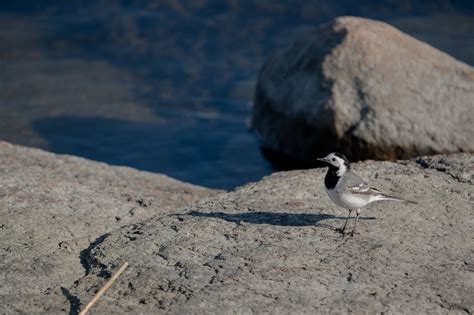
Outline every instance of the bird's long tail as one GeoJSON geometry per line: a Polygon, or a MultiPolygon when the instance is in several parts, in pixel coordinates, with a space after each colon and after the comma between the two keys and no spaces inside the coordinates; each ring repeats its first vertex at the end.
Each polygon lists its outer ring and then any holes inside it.
{"type": "Polygon", "coordinates": [[[417,202],[410,200],[405,199],[398,197],[388,195],[382,194],[384,195],[380,195],[380,200],[386,200],[399,201],[412,204],[418,204],[417,202]]]}

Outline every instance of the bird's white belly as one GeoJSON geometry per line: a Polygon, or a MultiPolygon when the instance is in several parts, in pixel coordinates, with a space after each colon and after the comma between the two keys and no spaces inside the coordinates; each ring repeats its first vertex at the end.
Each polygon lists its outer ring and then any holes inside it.
{"type": "Polygon", "coordinates": [[[368,200],[363,195],[359,197],[359,196],[352,194],[338,194],[335,189],[326,189],[326,191],[330,199],[336,204],[344,208],[354,210],[365,206],[368,204],[368,200]]]}

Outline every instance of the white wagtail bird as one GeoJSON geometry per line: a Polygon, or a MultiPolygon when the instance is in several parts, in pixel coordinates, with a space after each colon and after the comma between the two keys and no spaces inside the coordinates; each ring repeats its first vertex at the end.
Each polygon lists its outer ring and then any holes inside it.
{"type": "Polygon", "coordinates": [[[400,201],[417,204],[415,202],[392,196],[387,195],[372,187],[350,169],[350,163],[346,157],[338,153],[331,153],[325,157],[317,160],[324,162],[329,168],[324,181],[327,194],[334,203],[348,210],[349,213],[340,232],[344,234],[347,223],[352,211],[356,210],[356,220],[351,235],[353,236],[355,231],[360,212],[360,208],[364,207],[375,201],[390,200],[400,201]]]}

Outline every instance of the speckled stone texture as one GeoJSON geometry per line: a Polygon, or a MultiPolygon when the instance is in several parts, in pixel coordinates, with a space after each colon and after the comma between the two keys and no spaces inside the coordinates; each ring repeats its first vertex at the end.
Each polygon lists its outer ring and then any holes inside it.
{"type": "Polygon", "coordinates": [[[121,226],[145,220],[153,216],[166,214],[206,196],[214,194],[214,190],[183,183],[163,175],[144,172],[125,167],[118,167],[70,156],[58,155],[14,145],[0,141],[0,313],[64,313],[70,307],[60,307],[69,297],[68,288],[79,278],[90,272],[92,262],[88,256],[89,251],[109,233],[121,226]]]}
{"type": "Polygon", "coordinates": [[[353,160],[370,158],[392,160],[439,153],[460,152],[474,152],[474,104],[474,69],[437,49],[408,35],[385,23],[368,19],[352,17],[340,17],[302,36],[288,47],[276,52],[269,57],[261,69],[257,84],[252,126],[260,136],[264,147],[285,157],[307,161],[334,151],[341,152],[353,160]]]}
{"type": "Polygon", "coordinates": [[[94,308],[94,313],[193,314],[324,314],[331,313],[380,314],[418,314],[422,313],[451,314],[473,313],[474,309],[474,185],[474,157],[471,153],[435,156],[406,161],[392,162],[367,161],[353,165],[355,171],[384,192],[418,201],[417,205],[395,202],[382,202],[373,204],[363,210],[358,227],[359,234],[352,237],[342,237],[335,229],[341,226],[347,213],[330,202],[323,189],[324,168],[276,173],[258,182],[249,184],[228,193],[221,193],[171,213],[159,214],[147,221],[127,226],[105,236],[87,252],[90,271],[67,289],[70,295],[69,304],[55,307],[74,311],[85,304],[123,262],[128,261],[131,265],[94,308]]]}

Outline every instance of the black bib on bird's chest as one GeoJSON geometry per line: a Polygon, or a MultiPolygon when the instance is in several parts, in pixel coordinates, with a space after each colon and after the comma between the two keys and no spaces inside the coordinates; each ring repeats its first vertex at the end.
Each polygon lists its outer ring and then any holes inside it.
{"type": "Polygon", "coordinates": [[[340,177],[337,174],[338,168],[334,167],[335,166],[330,165],[327,173],[325,177],[325,187],[328,189],[334,189],[338,182],[340,177]]]}

